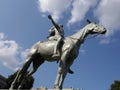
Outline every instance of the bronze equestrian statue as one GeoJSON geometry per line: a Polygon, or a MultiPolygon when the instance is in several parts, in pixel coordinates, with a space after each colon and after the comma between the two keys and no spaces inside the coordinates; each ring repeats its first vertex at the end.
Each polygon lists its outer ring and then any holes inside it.
{"type": "MultiPolygon", "coordinates": [[[[16,78],[14,80],[11,85],[10,89],[14,89],[15,88],[15,84],[20,81],[24,81],[24,77],[23,79],[24,74],[28,69],[31,63],[33,63],[32,69],[29,71],[28,75],[32,75],[37,70],[40,65],[44,63],[45,60],[49,62],[60,61],[59,64],[58,68],[58,72],[54,83],[54,88],[57,89],[62,89],[63,83],[65,78],[68,72],[69,73],[73,73],[70,69],[70,67],[73,63],[75,59],[78,55],[79,53],[79,49],[81,45],[85,41],[87,36],[89,35],[96,34],[104,34],[106,33],[106,29],[104,27],[97,24],[88,20],[87,19],[88,24],[83,28],[76,33],[70,36],[66,37],[64,37],[64,33],[60,33],[63,32],[59,30],[62,30],[62,26],[59,25],[55,23],[51,16],[49,16],[49,18],[52,22],[54,26],[50,32],[50,36],[48,37],[48,41],[40,41],[33,45],[29,52],[29,53],[26,60],[24,64],[17,74],[16,78]],[[57,35],[56,33],[57,31],[57,35]],[[56,54],[58,55],[55,55],[56,54]]],[[[20,85],[19,87],[16,88],[20,88],[20,85]]]]}

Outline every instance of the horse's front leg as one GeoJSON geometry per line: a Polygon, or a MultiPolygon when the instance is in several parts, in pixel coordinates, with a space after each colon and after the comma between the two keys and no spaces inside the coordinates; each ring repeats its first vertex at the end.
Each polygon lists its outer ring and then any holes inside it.
{"type": "Polygon", "coordinates": [[[65,51],[61,58],[61,59],[63,63],[63,69],[60,82],[59,83],[59,88],[62,89],[65,78],[70,69],[70,67],[72,64],[74,59],[70,57],[71,48],[70,48],[66,51],[65,51]]]}
{"type": "Polygon", "coordinates": [[[57,75],[55,80],[54,87],[55,89],[59,89],[59,84],[61,77],[61,76],[63,72],[62,73],[63,69],[62,65],[63,67],[62,62],[62,61],[60,61],[60,66],[59,64],[57,75]]]}
{"type": "Polygon", "coordinates": [[[56,89],[60,88],[61,85],[60,84],[63,80],[64,82],[62,75],[63,77],[63,73],[66,68],[66,61],[68,57],[68,51],[67,51],[63,53],[61,57],[60,64],[58,70],[57,76],[54,84],[54,88],[58,88],[56,89]]]}
{"type": "Polygon", "coordinates": [[[69,63],[66,63],[67,65],[66,64],[63,72],[61,76],[60,85],[59,83],[59,88],[62,89],[65,78],[70,68],[70,67],[69,63]]]}

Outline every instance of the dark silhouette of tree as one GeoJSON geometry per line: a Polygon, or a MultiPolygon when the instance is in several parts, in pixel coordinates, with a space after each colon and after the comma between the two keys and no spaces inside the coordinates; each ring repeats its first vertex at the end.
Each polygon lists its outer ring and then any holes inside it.
{"type": "MultiPolygon", "coordinates": [[[[31,89],[33,86],[34,80],[35,79],[31,76],[26,77],[27,71],[23,78],[25,78],[23,84],[22,83],[22,88],[20,89],[31,89]]],[[[11,85],[16,76],[18,71],[15,72],[15,73],[9,76],[8,75],[7,82],[8,86],[7,89],[10,88],[11,85]]],[[[17,86],[22,82],[17,82],[16,86],[17,86]]],[[[15,87],[15,89],[16,89],[16,88],[15,87]]]]}
{"type": "Polygon", "coordinates": [[[109,90],[120,90],[120,80],[115,80],[113,84],[111,84],[111,89],[109,90]]]}

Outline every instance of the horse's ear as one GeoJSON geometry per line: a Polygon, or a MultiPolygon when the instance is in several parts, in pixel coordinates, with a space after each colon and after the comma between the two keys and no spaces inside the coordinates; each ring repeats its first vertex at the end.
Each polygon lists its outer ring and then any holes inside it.
{"type": "Polygon", "coordinates": [[[88,19],[86,20],[88,24],[92,22],[88,19]]]}

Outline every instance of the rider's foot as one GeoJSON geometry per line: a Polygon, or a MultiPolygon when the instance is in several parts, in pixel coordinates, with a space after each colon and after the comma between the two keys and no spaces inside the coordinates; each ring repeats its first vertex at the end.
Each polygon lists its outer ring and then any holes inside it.
{"type": "Polygon", "coordinates": [[[60,56],[60,55],[55,53],[55,55],[54,53],[52,57],[55,58],[59,58],[60,56]]]}

